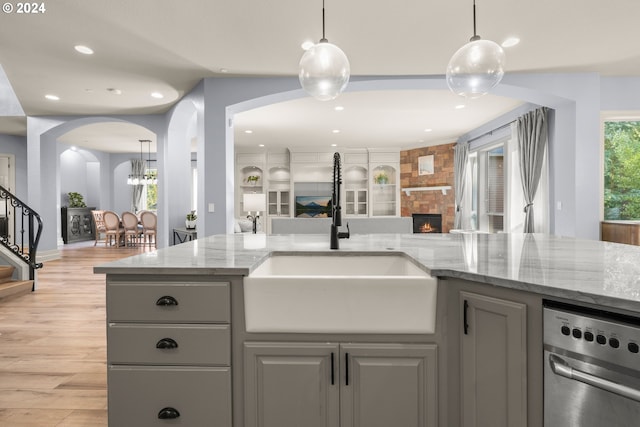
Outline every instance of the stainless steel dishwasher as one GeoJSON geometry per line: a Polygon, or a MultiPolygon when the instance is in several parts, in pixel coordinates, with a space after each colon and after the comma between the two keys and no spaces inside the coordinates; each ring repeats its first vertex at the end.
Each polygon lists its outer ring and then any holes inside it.
{"type": "Polygon", "coordinates": [[[545,427],[623,427],[640,426],[640,318],[628,315],[550,301],[546,301],[544,307],[544,411],[545,427]]]}

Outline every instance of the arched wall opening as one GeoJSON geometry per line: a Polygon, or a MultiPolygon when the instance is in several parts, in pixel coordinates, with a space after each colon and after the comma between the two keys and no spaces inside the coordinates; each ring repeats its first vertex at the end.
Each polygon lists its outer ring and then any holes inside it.
{"type": "MultiPolygon", "coordinates": [[[[59,148],[58,139],[64,134],[79,127],[98,123],[113,122],[128,123],[137,125],[157,135],[163,135],[161,123],[150,116],[129,116],[125,117],[45,117],[29,117],[27,123],[27,142],[29,203],[41,216],[45,225],[41,237],[39,253],[43,261],[59,258],[57,247],[61,242],[60,209],[63,204],[62,193],[61,162],[63,158],[60,154],[67,150],[59,148]]],[[[111,206],[114,200],[114,194],[119,191],[110,179],[117,165],[124,163],[112,160],[112,154],[92,152],[92,154],[99,161],[87,166],[91,171],[87,172],[95,182],[91,183],[88,188],[99,187],[98,195],[92,194],[85,197],[100,207],[111,206]]],[[[69,161],[72,156],[65,154],[64,159],[69,161]]],[[[122,185],[126,187],[126,178],[122,185]]]]}
{"type": "MultiPolygon", "coordinates": [[[[552,88],[540,88],[541,84],[536,77],[525,76],[520,83],[517,78],[506,79],[491,93],[498,95],[513,98],[532,104],[549,107],[553,110],[551,120],[549,144],[550,156],[550,200],[563,200],[564,205],[562,213],[551,210],[551,232],[564,235],[576,235],[577,229],[575,218],[579,205],[576,193],[577,186],[576,175],[580,175],[575,154],[578,122],[582,119],[577,116],[576,104],[581,96],[578,86],[567,89],[566,94],[552,88]]],[[[426,78],[422,77],[409,78],[357,78],[350,82],[347,91],[420,90],[440,90],[447,89],[445,80],[441,77],[426,78]]],[[[264,95],[226,106],[225,133],[227,146],[234,147],[234,136],[233,127],[227,124],[232,123],[235,114],[272,104],[308,96],[304,91],[298,89],[264,95]]],[[[227,206],[231,218],[238,214],[233,212],[234,204],[231,199],[227,206]]],[[[592,228],[595,218],[587,218],[584,226],[592,228]]],[[[587,200],[584,204],[592,204],[594,200],[587,200]]],[[[589,158],[589,163],[593,163],[593,159],[589,158]]]]}

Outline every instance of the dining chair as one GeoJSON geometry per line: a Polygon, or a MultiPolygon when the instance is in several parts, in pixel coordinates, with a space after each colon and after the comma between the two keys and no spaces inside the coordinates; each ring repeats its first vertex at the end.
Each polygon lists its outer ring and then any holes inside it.
{"type": "Polygon", "coordinates": [[[108,239],[110,245],[112,244],[112,240],[115,236],[115,242],[117,248],[120,243],[121,236],[124,236],[124,230],[120,224],[120,218],[116,213],[112,211],[106,210],[103,214],[106,232],[105,233],[105,239],[109,238],[108,239]]]}
{"type": "Polygon", "coordinates": [[[103,216],[104,212],[103,210],[91,210],[92,213],[94,225],[95,241],[94,246],[96,246],[99,241],[104,241],[106,247],[107,241],[106,228],[103,216]],[[101,235],[105,235],[103,239],[101,239],[101,235]]]}
{"type": "Polygon", "coordinates": [[[132,246],[137,246],[139,241],[142,234],[142,229],[138,227],[138,217],[134,213],[127,211],[123,212],[121,217],[124,230],[124,234],[125,244],[129,244],[132,246]]]}
{"type": "Polygon", "coordinates": [[[155,248],[157,248],[157,242],[156,238],[157,236],[156,232],[157,226],[157,218],[156,214],[150,211],[144,211],[141,215],[141,222],[143,229],[143,245],[147,243],[151,246],[151,241],[153,238],[153,243],[155,248]]]}

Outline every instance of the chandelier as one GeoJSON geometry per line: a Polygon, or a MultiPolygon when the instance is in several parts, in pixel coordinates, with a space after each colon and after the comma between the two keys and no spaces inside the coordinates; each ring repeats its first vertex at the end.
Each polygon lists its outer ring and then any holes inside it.
{"type": "Polygon", "coordinates": [[[146,173],[142,174],[138,173],[132,173],[128,176],[127,183],[129,185],[157,185],[157,173],[152,173],[150,169],[150,165],[151,161],[150,152],[151,140],[139,140],[140,144],[140,163],[145,165],[145,169],[146,173]],[[143,144],[148,142],[148,158],[146,162],[143,159],[143,144]]]}

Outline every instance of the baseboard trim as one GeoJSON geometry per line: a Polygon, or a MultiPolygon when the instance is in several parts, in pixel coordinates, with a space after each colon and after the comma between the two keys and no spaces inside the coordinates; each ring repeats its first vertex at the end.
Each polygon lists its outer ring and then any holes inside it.
{"type": "Polygon", "coordinates": [[[59,250],[57,249],[51,249],[53,250],[43,251],[38,251],[36,258],[37,258],[37,262],[43,262],[52,261],[54,260],[61,259],[61,254],[59,250]]]}

